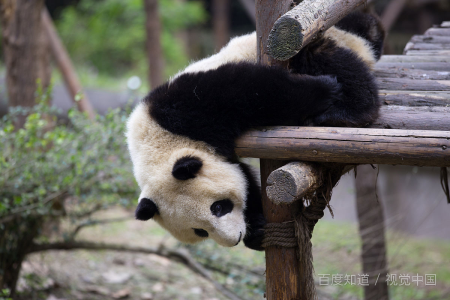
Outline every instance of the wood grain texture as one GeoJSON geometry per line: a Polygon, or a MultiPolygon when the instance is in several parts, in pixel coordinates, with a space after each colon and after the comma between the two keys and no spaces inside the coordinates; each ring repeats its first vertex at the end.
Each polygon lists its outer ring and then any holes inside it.
{"type": "Polygon", "coordinates": [[[446,56],[435,56],[431,57],[427,56],[416,56],[394,55],[384,55],[380,58],[379,63],[376,64],[376,65],[384,63],[420,63],[418,62],[425,63],[432,63],[436,62],[443,63],[449,63],[450,61],[450,57],[446,56]]]}
{"type": "Polygon", "coordinates": [[[446,36],[439,36],[419,35],[415,35],[411,38],[410,42],[415,43],[433,43],[450,44],[450,37],[446,36]]]}
{"type": "Polygon", "coordinates": [[[450,131],[450,107],[435,107],[429,106],[413,107],[397,106],[394,105],[390,106],[383,106],[380,110],[380,115],[374,124],[371,125],[372,128],[399,129],[426,130],[437,130],[450,131]]]}
{"type": "Polygon", "coordinates": [[[431,28],[427,30],[424,35],[435,36],[445,36],[450,37],[450,28],[431,28]]]}
{"type": "Polygon", "coordinates": [[[300,162],[292,162],[273,171],[269,176],[267,180],[266,194],[271,201],[276,204],[290,204],[301,199],[305,196],[314,192],[322,184],[321,177],[322,169],[315,164],[300,162]]]}
{"type": "MultiPolygon", "coordinates": [[[[300,268],[297,254],[298,248],[267,247],[265,250],[266,262],[266,299],[271,300],[288,300],[292,299],[309,300],[301,297],[300,274],[300,268]]],[[[268,199],[266,192],[266,184],[269,174],[273,171],[287,163],[286,161],[276,160],[269,160],[261,159],[260,165],[261,173],[261,178],[262,200],[265,218],[270,223],[279,223],[288,221],[292,221],[300,203],[299,201],[295,202],[291,205],[277,205],[268,199]]]]}
{"type": "Polygon", "coordinates": [[[403,130],[360,128],[295,127],[287,127],[279,126],[250,131],[237,140],[236,153],[243,157],[257,157],[267,159],[277,159],[358,164],[384,164],[430,166],[450,166],[450,131],[403,130]]]}
{"type": "MultiPolygon", "coordinates": [[[[427,70],[431,70],[439,72],[445,71],[446,72],[450,71],[450,62],[446,61],[448,62],[385,62],[378,62],[376,65],[377,68],[387,68],[385,69],[394,68],[404,68],[408,69],[427,70]]],[[[434,56],[422,56],[424,57],[428,57],[432,58],[434,56]]],[[[403,56],[406,57],[415,57],[413,56],[403,56]]]]}
{"type": "Polygon", "coordinates": [[[268,52],[276,59],[284,61],[292,57],[296,54],[307,44],[314,39],[321,35],[328,29],[348,14],[365,3],[365,0],[304,0],[293,9],[285,14],[276,21],[270,33],[268,43],[268,52]]]}
{"type": "MultiPolygon", "coordinates": [[[[300,273],[301,267],[299,263],[298,251],[298,247],[292,248],[284,248],[271,246],[265,249],[266,265],[266,299],[271,300],[287,300],[294,299],[307,300],[301,294],[302,290],[300,273]]],[[[292,1],[288,0],[273,1],[271,0],[256,0],[256,28],[258,41],[257,46],[258,63],[269,65],[276,65],[287,67],[287,62],[285,63],[275,60],[267,55],[266,51],[267,43],[267,39],[274,22],[291,8],[292,1]]],[[[267,198],[266,189],[267,178],[272,171],[287,163],[282,161],[268,160],[261,160],[260,166],[261,170],[261,181],[263,212],[268,223],[277,222],[293,221],[294,214],[298,209],[299,201],[290,205],[275,205],[267,198]]]]}
{"type": "Polygon", "coordinates": [[[419,80],[403,78],[377,78],[378,87],[381,89],[392,90],[397,90],[420,91],[450,91],[450,80],[419,80]]]}
{"type": "Polygon", "coordinates": [[[439,106],[450,107],[450,92],[441,92],[419,91],[410,91],[388,90],[379,90],[379,97],[384,105],[409,106],[439,106]]]}
{"type": "Polygon", "coordinates": [[[402,78],[420,80],[450,80],[450,71],[444,71],[422,70],[412,69],[396,67],[392,68],[387,68],[389,69],[383,68],[375,67],[374,72],[375,76],[379,79],[384,78],[402,78]]]}

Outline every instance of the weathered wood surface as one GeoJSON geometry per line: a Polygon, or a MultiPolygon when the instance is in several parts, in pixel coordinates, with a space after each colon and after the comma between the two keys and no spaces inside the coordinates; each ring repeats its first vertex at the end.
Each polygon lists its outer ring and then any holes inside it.
{"type": "Polygon", "coordinates": [[[400,78],[378,78],[377,81],[379,89],[396,90],[423,91],[450,91],[450,80],[419,80],[400,78]]]}
{"type": "MultiPolygon", "coordinates": [[[[290,299],[309,300],[302,297],[301,272],[301,267],[299,263],[298,251],[298,247],[292,248],[285,248],[271,246],[265,248],[266,266],[266,299],[271,300],[286,300],[290,299]]],[[[287,0],[274,1],[270,0],[260,0],[256,2],[256,26],[258,42],[257,47],[258,62],[262,64],[277,65],[284,65],[280,62],[268,57],[266,50],[267,39],[274,22],[290,9],[291,1],[287,0]]],[[[271,172],[285,164],[287,162],[261,159],[260,163],[263,212],[268,223],[279,223],[288,221],[292,221],[294,216],[298,209],[301,202],[297,202],[290,205],[276,205],[269,200],[266,194],[266,190],[267,178],[271,172]]]]}
{"type": "Polygon", "coordinates": [[[425,43],[432,44],[432,43],[449,44],[450,42],[450,37],[446,36],[438,36],[420,35],[415,35],[411,38],[410,43],[425,43]]]}
{"type": "MultiPolygon", "coordinates": [[[[271,300],[276,300],[280,299],[285,300],[293,299],[306,300],[310,300],[301,297],[300,272],[300,267],[297,254],[298,248],[270,247],[265,248],[266,266],[266,299],[271,300]]],[[[261,181],[261,187],[263,208],[265,217],[268,223],[279,223],[292,221],[298,210],[301,202],[297,201],[290,205],[278,205],[270,201],[266,193],[267,183],[267,179],[271,172],[277,169],[287,163],[286,161],[260,159],[261,181]]]]}
{"type": "Polygon", "coordinates": [[[419,56],[417,55],[426,56],[450,56],[450,50],[410,50],[406,52],[405,55],[412,56],[419,56]]]}
{"type": "Polygon", "coordinates": [[[429,130],[437,130],[450,131],[450,107],[437,107],[427,106],[411,107],[390,105],[392,106],[383,106],[380,110],[380,115],[374,124],[369,127],[375,128],[398,129],[429,130]]]}
{"type": "Polygon", "coordinates": [[[379,90],[379,97],[381,101],[384,105],[409,106],[441,106],[450,107],[450,92],[441,92],[419,91],[409,91],[387,90],[379,90]]]}
{"type": "Polygon", "coordinates": [[[395,55],[384,55],[380,58],[379,62],[375,65],[386,63],[433,63],[437,62],[442,63],[449,63],[450,61],[450,57],[448,56],[432,56],[434,57],[426,56],[415,56],[395,55]]]}
{"type": "Polygon", "coordinates": [[[450,28],[431,28],[427,30],[424,35],[435,36],[446,36],[450,37],[450,28]]]}
{"type": "Polygon", "coordinates": [[[321,177],[321,168],[314,164],[301,162],[292,162],[273,171],[267,179],[266,193],[269,199],[275,204],[290,204],[297,200],[298,200],[309,194],[313,193],[322,184],[321,177]]]}
{"type": "Polygon", "coordinates": [[[402,78],[420,80],[450,80],[450,71],[444,71],[422,70],[412,69],[396,67],[392,68],[381,68],[377,67],[373,70],[375,75],[378,79],[385,78],[402,78]]]}
{"type": "Polygon", "coordinates": [[[236,153],[242,157],[257,157],[267,159],[276,159],[357,164],[384,164],[430,166],[450,166],[450,131],[400,130],[393,130],[364,128],[332,128],[310,127],[272,127],[259,130],[252,130],[237,140],[236,153]]]}
{"type": "Polygon", "coordinates": [[[268,52],[276,59],[284,61],[292,57],[300,51],[302,47],[325,32],[329,28],[335,24],[346,15],[367,2],[363,0],[304,0],[298,5],[276,21],[269,36],[268,47],[268,52]]]}
{"type": "MultiPolygon", "coordinates": [[[[450,62],[390,62],[386,63],[384,62],[380,62],[376,64],[377,69],[378,68],[401,68],[414,69],[423,70],[444,71],[450,71],[450,62]]],[[[412,56],[406,56],[405,54],[405,57],[414,57],[412,56]]],[[[431,56],[422,56],[425,57],[433,57],[431,56]]]]}

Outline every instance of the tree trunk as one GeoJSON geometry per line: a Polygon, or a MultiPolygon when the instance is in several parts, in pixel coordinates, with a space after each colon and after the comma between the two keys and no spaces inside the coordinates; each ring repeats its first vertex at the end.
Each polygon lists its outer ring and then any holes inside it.
{"type": "Polygon", "coordinates": [[[358,166],[356,180],[355,180],[357,200],[357,208],[360,234],[362,242],[362,254],[361,256],[363,268],[363,273],[369,275],[368,285],[364,286],[365,300],[389,300],[388,287],[386,283],[387,267],[383,208],[381,203],[377,198],[377,191],[376,184],[377,170],[372,169],[371,165],[363,165],[358,166]]]}
{"type": "MultiPolygon", "coordinates": [[[[19,0],[15,1],[9,0],[2,0],[0,3],[0,13],[2,21],[2,31],[4,52],[4,56],[7,72],[6,77],[8,93],[8,106],[22,106],[29,107],[35,104],[35,94],[37,86],[37,79],[40,76],[48,76],[48,72],[44,71],[42,67],[42,43],[41,12],[44,5],[44,0],[19,0]]],[[[18,121],[17,126],[22,126],[26,117],[21,117],[18,121]]],[[[48,78],[41,78],[42,83],[47,82],[48,78]]]]}
{"type": "Polygon", "coordinates": [[[215,43],[215,50],[218,51],[224,46],[226,45],[230,37],[229,28],[229,7],[230,5],[229,0],[213,0],[212,6],[213,24],[215,43]]]}
{"type": "Polygon", "coordinates": [[[162,52],[161,41],[161,24],[158,9],[158,0],[144,0],[144,4],[146,15],[146,32],[147,36],[146,45],[147,55],[149,63],[149,86],[153,89],[163,83],[164,77],[164,61],[162,52]]]}
{"type": "MultiPolygon", "coordinates": [[[[8,93],[8,105],[12,107],[17,106],[31,107],[35,104],[38,80],[42,88],[47,88],[50,78],[48,41],[43,33],[41,21],[41,12],[44,6],[44,0],[0,0],[0,13],[2,28],[4,58],[7,71],[6,77],[8,93]]],[[[18,217],[2,225],[0,233],[0,289],[8,288],[13,297],[21,266],[27,250],[42,223],[42,218],[32,218],[22,219],[18,217]]],[[[26,116],[21,116],[16,122],[17,128],[23,127],[26,116]]]]}

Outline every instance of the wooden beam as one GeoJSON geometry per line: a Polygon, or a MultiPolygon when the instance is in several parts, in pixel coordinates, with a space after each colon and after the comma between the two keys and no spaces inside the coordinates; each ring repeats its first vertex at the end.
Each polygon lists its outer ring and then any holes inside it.
{"type": "Polygon", "coordinates": [[[87,96],[83,91],[81,84],[66,49],[59,37],[48,12],[46,8],[44,8],[41,15],[44,28],[48,36],[53,56],[63,77],[66,86],[70,94],[72,99],[76,104],[79,110],[87,113],[90,119],[95,119],[95,112],[87,96]]]}
{"type": "MultiPolygon", "coordinates": [[[[441,92],[419,91],[409,91],[387,90],[379,90],[379,97],[384,105],[407,106],[442,106],[446,107],[450,106],[450,92],[441,92]]],[[[388,111],[384,112],[382,113],[390,113],[388,111]]],[[[443,112],[444,114],[447,112],[443,112]]]]}
{"type": "Polygon", "coordinates": [[[378,80],[382,78],[402,78],[420,80],[450,80],[450,71],[443,71],[423,70],[411,69],[396,67],[387,69],[376,66],[374,70],[374,73],[378,80]]]}
{"type": "Polygon", "coordinates": [[[450,131],[401,130],[360,128],[297,127],[269,127],[250,131],[237,140],[236,153],[242,157],[256,157],[268,159],[299,160],[303,161],[332,162],[352,164],[383,164],[450,167],[450,131]]]}
{"type": "MultiPolygon", "coordinates": [[[[382,62],[378,62],[376,65],[377,68],[387,68],[385,69],[394,68],[401,68],[412,69],[425,70],[442,71],[446,71],[444,72],[450,71],[450,62],[446,61],[448,62],[387,62],[389,63],[382,62]]],[[[417,56],[403,56],[406,57],[411,57],[415,58],[417,56]]],[[[434,57],[432,56],[422,56],[425,57],[434,57]]]]}
{"type": "Polygon", "coordinates": [[[266,189],[267,197],[274,203],[278,205],[281,204],[291,204],[298,200],[300,200],[307,195],[312,193],[321,186],[322,182],[321,177],[322,169],[318,166],[314,164],[301,162],[292,162],[273,171],[267,179],[267,185],[266,189]]]}
{"type": "Polygon", "coordinates": [[[450,91],[450,80],[419,80],[403,78],[377,78],[378,87],[381,89],[392,90],[420,91],[450,91]]]}
{"type": "Polygon", "coordinates": [[[424,34],[424,35],[431,36],[441,36],[450,37],[450,28],[429,28],[424,34]]]}
{"type": "Polygon", "coordinates": [[[417,43],[434,43],[449,44],[450,42],[450,37],[446,36],[438,36],[420,35],[416,35],[411,38],[410,42],[417,43]]]}
{"type": "Polygon", "coordinates": [[[349,13],[367,2],[364,0],[304,0],[293,9],[285,14],[276,21],[269,35],[268,48],[268,53],[276,59],[284,61],[292,57],[296,54],[308,43],[324,33],[327,29],[334,25],[349,13]]]}
{"type": "Polygon", "coordinates": [[[376,128],[394,129],[417,130],[435,130],[450,131],[450,107],[432,107],[428,106],[412,107],[390,105],[381,107],[379,118],[369,127],[376,128]]]}

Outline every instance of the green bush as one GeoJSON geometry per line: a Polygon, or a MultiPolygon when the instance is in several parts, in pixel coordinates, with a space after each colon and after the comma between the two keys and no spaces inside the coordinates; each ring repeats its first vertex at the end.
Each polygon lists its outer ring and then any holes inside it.
{"type": "MultiPolygon", "coordinates": [[[[142,0],[82,0],[78,5],[67,8],[62,11],[61,19],[57,24],[58,30],[72,57],[79,63],[93,66],[99,73],[117,76],[123,76],[123,74],[132,70],[143,76],[147,74],[147,67],[145,49],[145,13],[142,0]]],[[[166,63],[166,76],[169,76],[188,63],[188,57],[184,52],[183,45],[173,36],[177,31],[199,23],[205,20],[206,14],[200,2],[188,1],[160,0],[159,4],[162,26],[162,45],[166,63]]]]}
{"type": "MultiPolygon", "coordinates": [[[[127,112],[116,109],[111,111],[104,116],[96,116],[95,121],[89,120],[87,116],[74,109],[68,112],[69,124],[57,124],[56,112],[45,104],[48,92],[39,104],[31,108],[10,108],[10,113],[0,120],[0,199],[0,289],[9,288],[13,294],[21,264],[30,247],[37,238],[43,241],[48,240],[51,232],[46,232],[43,225],[49,221],[54,222],[64,217],[74,226],[90,220],[92,212],[118,204],[129,205],[137,198],[138,188],[133,177],[132,170],[124,135],[127,112]],[[23,128],[14,128],[18,117],[27,115],[23,128]]],[[[75,236],[76,232],[59,232],[58,240],[72,240],[75,236]]]]}
{"type": "Polygon", "coordinates": [[[69,112],[69,125],[60,125],[52,126],[56,119],[54,112],[42,103],[30,109],[11,109],[11,113],[3,117],[0,126],[0,151],[2,155],[0,159],[0,217],[18,212],[25,215],[30,213],[47,214],[52,202],[52,197],[63,193],[74,196],[84,203],[104,204],[121,202],[127,204],[131,197],[134,201],[135,193],[138,189],[132,175],[131,164],[129,159],[125,141],[124,132],[126,120],[126,112],[116,109],[103,116],[97,116],[95,122],[91,121],[83,114],[74,109],[69,112]],[[14,130],[14,120],[19,114],[29,113],[24,128],[14,130]]]}

